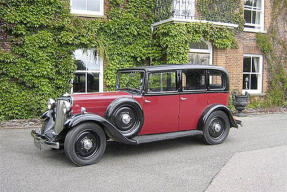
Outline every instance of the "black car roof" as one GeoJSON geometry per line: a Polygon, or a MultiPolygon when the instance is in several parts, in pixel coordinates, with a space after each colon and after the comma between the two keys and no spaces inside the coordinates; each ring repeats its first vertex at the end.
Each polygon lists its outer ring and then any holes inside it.
{"type": "Polygon", "coordinates": [[[147,66],[143,66],[131,68],[121,69],[118,71],[133,70],[144,70],[149,72],[156,71],[176,70],[191,69],[208,69],[219,70],[224,72],[227,73],[227,71],[222,67],[211,65],[202,65],[184,64],[168,64],[166,65],[147,66]]]}

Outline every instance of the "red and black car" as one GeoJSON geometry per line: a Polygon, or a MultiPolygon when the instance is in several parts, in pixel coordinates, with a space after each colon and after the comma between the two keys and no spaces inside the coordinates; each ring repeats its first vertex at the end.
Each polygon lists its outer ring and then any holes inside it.
{"type": "Polygon", "coordinates": [[[45,146],[57,149],[63,147],[66,154],[71,161],[77,165],[82,166],[98,162],[103,155],[105,150],[107,141],[114,141],[127,144],[138,144],[182,137],[197,135],[202,135],[203,141],[208,144],[219,144],[223,142],[228,135],[230,127],[237,127],[240,122],[234,119],[230,111],[227,107],[229,95],[229,84],[228,75],[225,69],[216,66],[194,65],[166,65],[162,66],[149,66],[118,70],[117,77],[116,91],[114,92],[79,94],[65,95],[55,101],[49,98],[48,105],[48,110],[42,115],[43,123],[42,129],[38,132],[34,130],[31,133],[34,138],[35,145],[42,149],[45,146]]]}

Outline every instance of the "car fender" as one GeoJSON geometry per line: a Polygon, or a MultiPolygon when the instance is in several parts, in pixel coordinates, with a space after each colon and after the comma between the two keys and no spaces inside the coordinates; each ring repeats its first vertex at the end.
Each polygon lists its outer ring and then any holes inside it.
{"type": "Polygon", "coordinates": [[[220,110],[224,112],[225,112],[229,119],[230,125],[230,127],[233,127],[238,128],[237,122],[234,119],[232,113],[229,108],[224,105],[218,104],[214,104],[209,106],[208,106],[204,111],[201,116],[198,122],[197,130],[198,129],[202,129],[206,122],[210,114],[215,111],[220,110]]]}
{"type": "Polygon", "coordinates": [[[100,125],[103,129],[107,135],[116,141],[127,144],[136,144],[136,141],[132,139],[127,138],[120,133],[114,125],[113,125],[104,118],[95,114],[86,113],[82,114],[73,116],[67,120],[66,119],[65,126],[65,127],[70,128],[70,129],[82,123],[87,122],[94,122],[100,125]]]}

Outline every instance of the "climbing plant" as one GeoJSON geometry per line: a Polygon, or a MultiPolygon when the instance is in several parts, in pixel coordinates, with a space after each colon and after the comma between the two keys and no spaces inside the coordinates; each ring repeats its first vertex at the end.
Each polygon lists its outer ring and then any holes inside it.
{"type": "Polygon", "coordinates": [[[155,0],[129,0],[128,3],[123,6],[123,1],[117,1],[113,0],[111,3],[111,8],[108,14],[108,21],[103,24],[101,29],[97,36],[101,41],[103,45],[108,64],[105,68],[104,72],[105,78],[105,83],[107,87],[107,90],[112,90],[115,88],[116,74],[117,69],[130,67],[138,65],[143,65],[147,63],[150,57],[152,57],[160,50],[152,45],[152,36],[151,25],[154,20],[153,10],[155,5],[155,0]]]}
{"type": "Polygon", "coordinates": [[[285,39],[280,37],[285,34],[286,28],[284,31],[284,25],[279,24],[286,22],[284,18],[286,18],[280,14],[286,13],[287,9],[287,2],[282,0],[275,0],[273,3],[273,7],[272,20],[275,22],[272,22],[267,34],[257,34],[256,39],[257,37],[257,43],[259,47],[264,54],[264,58],[265,57],[268,64],[268,72],[269,76],[268,81],[268,88],[267,95],[265,101],[265,106],[278,106],[287,105],[287,73],[286,69],[287,65],[287,47],[286,36],[285,39]]]}
{"type": "Polygon", "coordinates": [[[68,3],[60,0],[9,0],[0,2],[0,26],[8,35],[8,40],[12,50],[7,52],[0,50],[0,119],[25,118],[32,117],[38,114],[45,109],[47,99],[51,97],[55,98],[70,90],[70,80],[75,69],[74,63],[72,57],[72,51],[77,47],[97,47],[98,44],[95,38],[95,34],[100,26],[101,21],[97,20],[83,20],[79,18],[71,17],[68,8],[68,3]]]}
{"type": "Polygon", "coordinates": [[[166,63],[171,64],[188,63],[188,54],[190,47],[190,42],[199,42],[203,39],[212,43],[214,47],[223,49],[230,48],[236,48],[237,44],[234,35],[234,31],[225,27],[221,26],[217,26],[213,24],[209,23],[171,23],[159,26],[155,31],[155,45],[162,48],[162,56],[158,62],[160,63],[164,59],[166,63]]]}
{"type": "Polygon", "coordinates": [[[228,23],[234,23],[240,25],[237,29],[238,31],[242,31],[245,21],[243,17],[243,11],[242,4],[241,0],[223,0],[225,1],[219,0],[197,0],[197,9],[200,14],[201,18],[210,21],[214,21],[228,23]]]}

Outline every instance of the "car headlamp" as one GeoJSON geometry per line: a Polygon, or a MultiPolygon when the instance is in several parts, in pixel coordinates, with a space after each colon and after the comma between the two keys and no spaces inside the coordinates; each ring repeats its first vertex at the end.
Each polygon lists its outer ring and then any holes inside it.
{"type": "Polygon", "coordinates": [[[81,107],[81,114],[85,114],[86,112],[86,108],[85,107],[81,107]]]}
{"type": "Polygon", "coordinates": [[[50,98],[48,100],[48,108],[49,110],[55,107],[56,103],[54,99],[50,98]]]}
{"type": "Polygon", "coordinates": [[[64,101],[64,104],[63,111],[65,114],[69,112],[70,111],[72,106],[71,105],[68,101],[64,101]]]}

